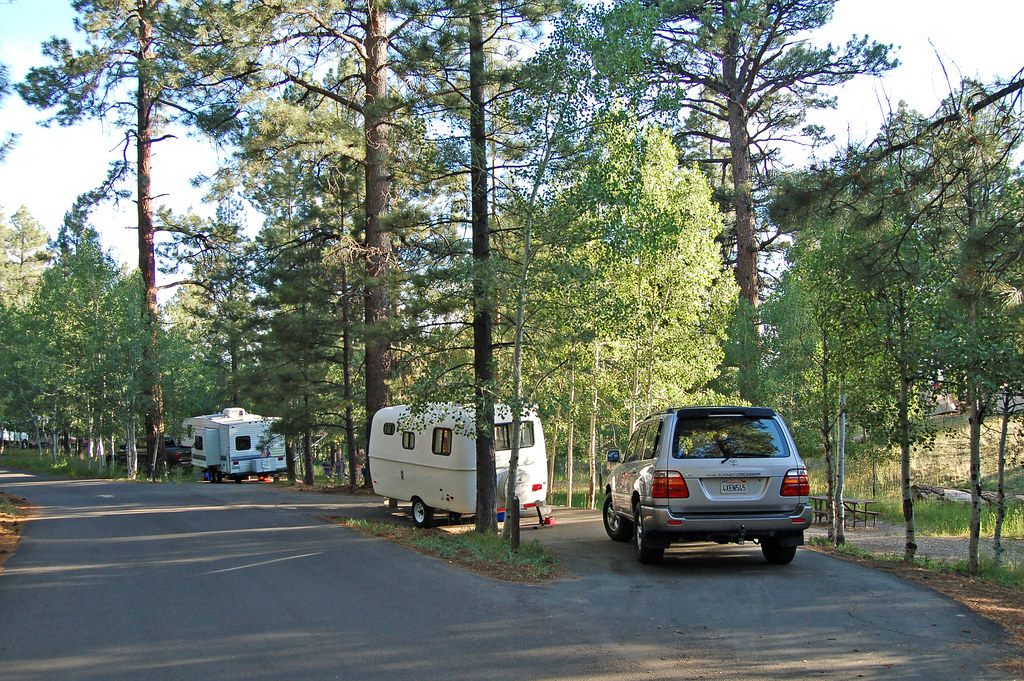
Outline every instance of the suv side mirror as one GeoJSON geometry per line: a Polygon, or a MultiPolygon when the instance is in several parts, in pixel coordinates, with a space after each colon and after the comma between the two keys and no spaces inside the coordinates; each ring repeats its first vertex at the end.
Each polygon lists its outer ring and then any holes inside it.
{"type": "Polygon", "coordinates": [[[607,461],[610,463],[618,463],[621,459],[619,450],[613,449],[608,451],[607,456],[607,461]]]}

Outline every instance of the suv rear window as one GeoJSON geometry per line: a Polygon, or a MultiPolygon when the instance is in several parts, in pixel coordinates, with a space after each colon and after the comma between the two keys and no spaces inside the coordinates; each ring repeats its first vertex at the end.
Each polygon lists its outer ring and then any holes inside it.
{"type": "Polygon", "coordinates": [[[672,458],[681,459],[775,458],[783,458],[789,455],[788,448],[777,424],[772,418],[751,418],[735,415],[724,415],[692,419],[681,418],[677,420],[672,450],[672,458]]]}

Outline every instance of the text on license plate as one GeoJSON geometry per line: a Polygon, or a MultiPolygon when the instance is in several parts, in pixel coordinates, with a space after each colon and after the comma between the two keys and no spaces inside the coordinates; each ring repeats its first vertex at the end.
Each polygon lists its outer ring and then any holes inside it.
{"type": "Polygon", "coordinates": [[[721,483],[721,494],[741,494],[747,492],[747,480],[723,480],[721,483]]]}

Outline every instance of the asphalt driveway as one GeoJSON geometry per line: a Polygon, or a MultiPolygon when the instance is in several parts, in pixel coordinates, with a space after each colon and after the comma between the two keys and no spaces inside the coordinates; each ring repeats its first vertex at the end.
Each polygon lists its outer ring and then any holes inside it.
{"type": "Polygon", "coordinates": [[[0,468],[0,489],[24,497],[40,507],[36,518],[26,523],[21,545],[0,574],[0,616],[3,622],[0,674],[5,681],[84,679],[416,679],[921,679],[1012,679],[995,665],[1013,652],[999,628],[945,597],[884,574],[802,549],[789,566],[768,566],[756,545],[671,548],[660,566],[642,566],[634,560],[631,547],[605,538],[598,512],[555,508],[556,525],[539,529],[525,518],[522,537],[548,544],[563,560],[570,576],[538,586],[499,582],[321,520],[322,515],[409,519],[389,512],[379,498],[290,492],[262,484],[208,484],[162,485],[63,480],[0,468]]]}

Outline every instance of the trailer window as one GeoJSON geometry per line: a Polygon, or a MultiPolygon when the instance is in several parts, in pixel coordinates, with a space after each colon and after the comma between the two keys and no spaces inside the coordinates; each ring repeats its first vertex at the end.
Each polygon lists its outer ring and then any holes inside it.
{"type": "Polygon", "coordinates": [[[383,431],[385,435],[392,435],[396,432],[396,427],[395,423],[388,422],[383,425],[383,431]]]}
{"type": "Polygon", "coordinates": [[[434,454],[447,456],[451,454],[452,440],[452,430],[449,428],[435,428],[433,432],[432,451],[434,454]]]}
{"type": "MultiPolygon", "coordinates": [[[[512,446],[511,432],[512,428],[512,424],[506,423],[504,424],[496,424],[495,429],[495,449],[499,451],[502,450],[511,450],[512,446]]],[[[523,421],[520,425],[520,448],[533,447],[535,443],[533,422],[529,421],[523,421]]]]}
{"type": "Polygon", "coordinates": [[[237,436],[235,439],[235,451],[246,451],[252,449],[251,440],[250,436],[237,436]]]}
{"type": "Polygon", "coordinates": [[[203,449],[203,436],[195,436],[194,441],[193,447],[195,450],[202,451],[203,449]]]}
{"type": "Polygon", "coordinates": [[[402,445],[404,449],[414,449],[415,443],[415,433],[408,431],[404,431],[402,434],[402,445]]]}

